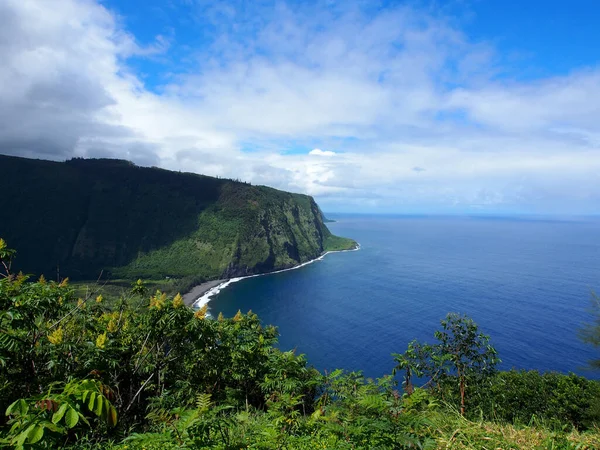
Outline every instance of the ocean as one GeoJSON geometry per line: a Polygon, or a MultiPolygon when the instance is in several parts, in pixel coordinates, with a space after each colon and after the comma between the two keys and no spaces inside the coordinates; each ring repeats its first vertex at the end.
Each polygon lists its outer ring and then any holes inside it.
{"type": "Polygon", "coordinates": [[[333,253],[295,270],[244,279],[229,285],[210,299],[209,308],[212,315],[232,316],[239,310],[256,312],[264,323],[276,325],[280,333],[280,348],[306,354],[310,364],[321,370],[362,370],[366,376],[377,377],[390,373],[394,365],[391,352],[402,353],[412,339],[434,343],[433,333],[447,312],[465,313],[475,320],[483,332],[489,335],[502,360],[501,368],[534,369],[545,371],[573,372],[595,378],[585,367],[588,360],[600,356],[600,351],[578,340],[577,331],[590,318],[591,292],[600,289],[600,219],[579,218],[565,219],[525,217],[445,217],[330,215],[338,222],[327,224],[334,234],[355,239],[362,245],[359,251],[333,253]]]}

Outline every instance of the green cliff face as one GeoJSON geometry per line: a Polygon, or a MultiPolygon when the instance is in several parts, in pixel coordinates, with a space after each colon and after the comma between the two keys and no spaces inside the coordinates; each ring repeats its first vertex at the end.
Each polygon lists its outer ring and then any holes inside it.
{"type": "Polygon", "coordinates": [[[171,278],[194,277],[201,279],[239,276],[287,268],[317,257],[325,251],[354,248],[355,241],[333,236],[325,226],[322,213],[312,197],[279,191],[271,188],[192,174],[173,172],[155,168],[142,168],[121,160],[73,160],[63,163],[0,156],[4,192],[0,197],[0,235],[21,252],[15,262],[17,270],[54,276],[58,267],[61,273],[80,279],[96,278],[102,270],[118,278],[171,278]]]}

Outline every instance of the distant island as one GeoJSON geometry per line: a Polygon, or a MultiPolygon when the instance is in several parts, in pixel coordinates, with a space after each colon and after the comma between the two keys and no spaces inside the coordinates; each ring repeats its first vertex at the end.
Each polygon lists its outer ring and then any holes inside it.
{"type": "Polygon", "coordinates": [[[14,262],[15,269],[56,279],[57,273],[64,273],[76,280],[94,280],[101,276],[115,280],[170,280],[174,290],[187,291],[192,287],[207,281],[269,272],[292,267],[316,258],[328,251],[355,249],[357,244],[351,239],[334,236],[325,225],[326,219],[312,197],[232,180],[137,166],[129,161],[110,159],[72,159],[64,163],[5,156],[0,156],[0,165],[3,169],[4,192],[0,199],[0,234],[21,250],[14,262]]]}

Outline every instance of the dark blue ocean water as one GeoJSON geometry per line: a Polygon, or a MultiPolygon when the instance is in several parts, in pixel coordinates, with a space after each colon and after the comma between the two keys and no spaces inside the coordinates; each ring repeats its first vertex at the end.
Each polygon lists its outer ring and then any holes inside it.
{"type": "Polygon", "coordinates": [[[433,342],[433,333],[446,313],[451,311],[469,314],[489,336],[503,361],[502,367],[576,372],[591,377],[595,375],[582,369],[588,359],[599,356],[596,350],[580,342],[576,330],[589,319],[590,293],[592,289],[600,291],[600,219],[551,220],[514,218],[340,216],[329,227],[336,234],[356,239],[361,245],[360,251],[328,254],[321,260],[296,270],[248,279],[232,284],[211,300],[209,306],[213,316],[221,311],[227,316],[251,309],[261,317],[264,323],[279,326],[281,347],[307,354],[309,362],[319,369],[340,368],[363,371],[367,376],[377,377],[390,372],[393,366],[391,352],[402,352],[413,338],[433,342]]]}

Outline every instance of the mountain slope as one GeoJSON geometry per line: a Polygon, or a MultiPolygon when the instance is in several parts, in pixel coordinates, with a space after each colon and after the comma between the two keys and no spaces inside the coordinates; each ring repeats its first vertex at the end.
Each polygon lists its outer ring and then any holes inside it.
{"type": "Polygon", "coordinates": [[[15,263],[16,270],[53,276],[57,271],[79,279],[95,278],[103,270],[115,277],[130,278],[197,277],[206,279],[260,273],[290,267],[317,257],[326,250],[354,248],[354,241],[333,236],[325,225],[319,208],[312,197],[280,191],[271,188],[193,174],[138,167],[126,161],[105,159],[91,160],[74,159],[64,163],[0,156],[0,165],[3,175],[3,192],[0,196],[0,235],[20,251],[15,263]]]}

